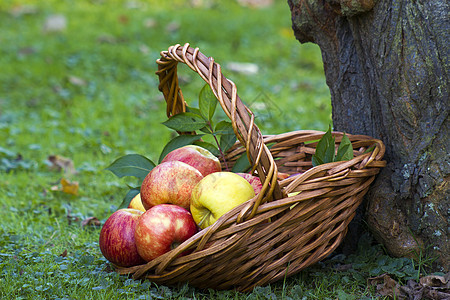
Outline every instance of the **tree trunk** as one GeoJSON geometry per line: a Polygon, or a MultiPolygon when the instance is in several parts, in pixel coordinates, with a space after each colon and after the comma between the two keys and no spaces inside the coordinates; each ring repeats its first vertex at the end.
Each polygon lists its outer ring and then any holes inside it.
{"type": "Polygon", "coordinates": [[[318,44],[321,49],[327,83],[330,87],[334,129],[354,134],[366,134],[380,139],[385,143],[387,150],[385,158],[389,163],[378,176],[367,196],[364,216],[372,233],[388,250],[392,255],[411,257],[423,250],[437,260],[436,268],[449,272],[450,262],[449,220],[450,210],[449,175],[450,171],[449,106],[449,44],[450,40],[449,1],[443,0],[288,0],[292,15],[292,23],[296,38],[302,43],[311,42],[318,44]]]}

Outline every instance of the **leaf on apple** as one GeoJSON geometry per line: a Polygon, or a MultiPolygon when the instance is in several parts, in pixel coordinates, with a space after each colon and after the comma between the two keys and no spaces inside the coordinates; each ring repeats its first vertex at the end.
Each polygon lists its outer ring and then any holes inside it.
{"type": "Polygon", "coordinates": [[[136,188],[131,188],[124,197],[122,202],[118,208],[118,209],[127,208],[130,204],[132,200],[136,195],[140,193],[140,188],[138,187],[136,188]]]}
{"type": "Polygon", "coordinates": [[[110,171],[118,177],[120,178],[126,176],[133,176],[139,179],[143,180],[151,170],[155,167],[154,163],[143,155],[135,154],[128,154],[117,159],[108,167],[105,169],[110,171]]]}
{"type": "Polygon", "coordinates": [[[184,113],[179,113],[171,117],[166,121],[162,123],[164,125],[174,130],[181,132],[190,132],[195,131],[201,129],[207,125],[207,121],[200,116],[195,113],[191,112],[182,112],[184,113]]]}
{"type": "Polygon", "coordinates": [[[202,134],[198,134],[196,135],[183,135],[177,136],[168,142],[161,153],[158,162],[159,160],[159,164],[165,156],[171,151],[184,146],[189,145],[201,139],[202,136],[205,136],[202,134]]]}

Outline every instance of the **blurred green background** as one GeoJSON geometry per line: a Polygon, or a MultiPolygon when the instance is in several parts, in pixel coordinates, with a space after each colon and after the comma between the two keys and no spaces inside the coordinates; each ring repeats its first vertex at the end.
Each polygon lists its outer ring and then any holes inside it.
{"type": "MultiPolygon", "coordinates": [[[[160,124],[165,120],[165,104],[158,88],[155,62],[160,52],[171,45],[189,43],[220,64],[226,77],[235,82],[240,96],[256,115],[258,124],[264,134],[272,134],[301,129],[326,130],[331,120],[330,96],[325,81],[319,48],[312,44],[301,45],[294,37],[291,27],[289,6],[283,1],[275,1],[272,5],[259,7],[246,6],[234,1],[42,1],[3,1],[0,5],[0,134],[1,146],[22,153],[40,162],[50,152],[72,157],[79,161],[87,160],[83,156],[93,154],[106,161],[126,152],[136,152],[153,157],[159,152],[169,136],[168,130],[160,124]]],[[[197,74],[184,66],[179,68],[183,91],[189,104],[195,105],[204,82],[197,74]]]]}

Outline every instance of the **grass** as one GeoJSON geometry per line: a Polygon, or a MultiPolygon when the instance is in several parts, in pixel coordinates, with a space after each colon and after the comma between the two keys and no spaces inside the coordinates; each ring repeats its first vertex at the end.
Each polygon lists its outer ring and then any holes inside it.
{"type": "MultiPolygon", "coordinates": [[[[112,272],[98,248],[99,226],[82,223],[92,218],[102,224],[120,204],[127,190],[127,184],[134,185],[129,179],[119,179],[104,169],[116,158],[128,153],[139,153],[156,160],[171,134],[161,123],[166,120],[164,101],[157,88],[158,82],[154,73],[159,52],[172,44],[189,42],[222,65],[226,76],[237,84],[239,95],[257,116],[257,123],[265,135],[300,129],[325,130],[331,121],[330,95],[325,83],[320,52],[313,44],[300,45],[293,37],[290,27],[289,7],[282,1],[277,1],[272,7],[259,9],[243,7],[231,0],[224,3],[210,1],[211,7],[192,7],[184,1],[87,1],[7,1],[0,1],[0,236],[0,299],[310,299],[371,299],[376,297],[373,289],[367,287],[366,280],[388,270],[397,272],[396,279],[405,280],[417,272],[410,261],[390,259],[368,236],[362,238],[360,250],[352,256],[337,255],[281,282],[243,294],[231,291],[198,290],[185,284],[171,288],[147,282],[138,282],[112,272]],[[65,157],[74,163],[76,173],[51,169],[48,158],[51,154],[65,157]],[[228,71],[226,67],[230,62],[253,63],[259,67],[258,73],[251,75],[228,71]],[[67,24],[63,31],[47,32],[42,27],[51,15],[63,15],[67,24]],[[60,178],[78,182],[80,191],[74,196],[60,191],[60,178]],[[349,264],[353,266],[343,271],[338,266],[349,264]]],[[[203,84],[200,77],[185,67],[180,67],[180,76],[188,102],[194,104],[203,84]]]]}

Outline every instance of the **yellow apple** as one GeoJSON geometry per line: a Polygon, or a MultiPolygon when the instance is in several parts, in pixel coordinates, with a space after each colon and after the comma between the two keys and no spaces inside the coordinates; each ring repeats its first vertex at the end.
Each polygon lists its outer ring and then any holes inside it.
{"type": "Polygon", "coordinates": [[[237,174],[230,172],[215,172],[204,177],[194,188],[191,195],[191,200],[190,209],[193,217],[198,226],[203,229],[209,226],[215,222],[224,214],[233,208],[241,204],[254,197],[255,193],[253,188],[247,180],[237,174]]]}
{"type": "Polygon", "coordinates": [[[128,207],[128,208],[132,208],[145,212],[146,210],[143,205],[141,200],[140,193],[138,193],[131,201],[128,207]]]}

